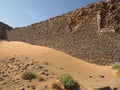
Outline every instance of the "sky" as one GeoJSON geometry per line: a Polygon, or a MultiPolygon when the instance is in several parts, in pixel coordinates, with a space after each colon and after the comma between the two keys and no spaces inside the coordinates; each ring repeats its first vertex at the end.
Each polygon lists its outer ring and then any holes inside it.
{"type": "Polygon", "coordinates": [[[0,0],[0,21],[7,24],[12,27],[22,27],[35,23],[40,22],[44,20],[46,20],[53,17],[66,13],[70,11],[72,11],[76,9],[87,5],[88,4],[95,2],[102,1],[100,0],[0,0]]]}

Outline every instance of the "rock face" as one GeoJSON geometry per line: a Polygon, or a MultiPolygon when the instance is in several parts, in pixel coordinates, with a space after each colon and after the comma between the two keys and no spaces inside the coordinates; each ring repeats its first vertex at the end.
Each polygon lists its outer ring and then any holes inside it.
{"type": "Polygon", "coordinates": [[[13,29],[11,27],[1,22],[0,23],[0,39],[7,39],[6,29],[7,30],[13,29]]]}
{"type": "Polygon", "coordinates": [[[84,60],[92,63],[101,64],[103,65],[112,63],[118,61],[120,61],[120,1],[118,0],[109,0],[105,2],[99,2],[91,4],[87,6],[68,13],[60,16],[55,17],[45,21],[27,26],[29,27],[16,28],[7,32],[8,38],[8,40],[15,40],[22,41],[33,44],[46,46],[52,48],[62,51],[69,54],[73,56],[84,60]]]}

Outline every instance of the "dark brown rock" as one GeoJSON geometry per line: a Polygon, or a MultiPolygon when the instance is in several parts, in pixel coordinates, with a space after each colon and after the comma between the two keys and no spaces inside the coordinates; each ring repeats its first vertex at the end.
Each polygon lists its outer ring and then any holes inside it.
{"type": "Polygon", "coordinates": [[[0,23],[0,39],[7,39],[7,35],[6,30],[9,30],[13,28],[1,22],[0,23]]]}
{"type": "Polygon", "coordinates": [[[108,85],[107,87],[103,87],[94,89],[95,90],[112,90],[108,85]]]}
{"type": "Polygon", "coordinates": [[[20,87],[20,89],[18,90],[25,90],[25,88],[24,87],[20,87]]]}

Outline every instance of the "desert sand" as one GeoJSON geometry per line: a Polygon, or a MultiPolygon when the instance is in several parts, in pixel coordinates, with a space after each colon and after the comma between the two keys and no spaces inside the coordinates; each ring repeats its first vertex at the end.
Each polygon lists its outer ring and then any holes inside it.
{"type": "Polygon", "coordinates": [[[116,75],[116,70],[111,69],[111,66],[103,66],[92,64],[85,62],[84,61],[73,57],[62,52],[51,49],[46,47],[33,45],[21,42],[13,41],[8,42],[6,41],[0,41],[0,58],[1,62],[0,67],[0,72],[5,71],[8,76],[4,77],[1,73],[0,78],[3,78],[5,79],[3,80],[0,79],[0,90],[20,90],[21,87],[25,88],[25,90],[34,90],[30,88],[33,84],[33,88],[35,87],[35,90],[41,90],[43,90],[41,89],[39,89],[46,86],[46,89],[43,89],[44,90],[55,90],[50,88],[51,83],[59,82],[58,76],[61,74],[67,73],[69,74],[81,85],[81,90],[92,90],[95,88],[110,86],[111,88],[120,86],[120,80],[119,76],[116,75]],[[40,74],[40,70],[36,69],[32,66],[41,66],[48,71],[48,75],[42,75],[45,79],[44,81],[32,80],[33,81],[22,80],[21,77],[22,70],[17,67],[19,65],[25,65],[29,63],[33,63],[32,64],[29,64],[29,66],[28,70],[34,71],[36,73],[40,74]],[[6,65],[13,68],[11,69],[7,69],[5,70],[3,63],[8,62],[4,60],[13,60],[14,58],[14,62],[12,63],[7,63],[10,65],[6,65]],[[83,86],[84,89],[82,89],[83,86]],[[10,70],[11,70],[11,74],[10,71],[10,70]],[[4,81],[5,83],[2,82],[4,81]]]}

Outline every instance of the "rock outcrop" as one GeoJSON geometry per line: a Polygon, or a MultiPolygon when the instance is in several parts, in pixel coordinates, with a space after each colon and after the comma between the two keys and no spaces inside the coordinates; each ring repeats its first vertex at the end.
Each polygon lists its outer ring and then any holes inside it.
{"type": "Polygon", "coordinates": [[[7,30],[9,30],[13,28],[1,22],[0,23],[0,39],[7,39],[6,29],[7,30]]]}
{"type": "Polygon", "coordinates": [[[104,65],[114,63],[112,62],[120,61],[120,1],[118,0],[109,0],[105,2],[100,2],[94,3],[82,8],[80,8],[74,11],[72,11],[66,14],[61,15],[39,23],[33,24],[27,27],[17,28],[14,29],[7,32],[8,38],[8,40],[15,40],[22,41],[33,44],[45,46],[59,50],[69,54],[73,56],[84,60],[93,63],[100,64],[104,65]]]}

